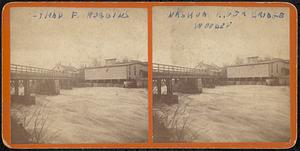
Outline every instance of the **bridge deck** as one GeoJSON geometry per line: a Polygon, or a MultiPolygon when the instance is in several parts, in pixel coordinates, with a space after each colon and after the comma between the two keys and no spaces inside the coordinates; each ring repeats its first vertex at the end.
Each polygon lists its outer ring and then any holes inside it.
{"type": "Polygon", "coordinates": [[[166,78],[212,78],[216,76],[216,73],[209,71],[193,68],[185,67],[170,65],[153,63],[153,79],[166,78]]]}
{"type": "MultiPolygon", "coordinates": [[[[12,64],[10,65],[11,79],[27,79],[31,80],[40,79],[68,79],[75,78],[79,75],[73,73],[69,73],[52,70],[42,68],[20,65],[12,64]]],[[[161,64],[153,63],[153,79],[166,78],[213,78],[218,75],[214,72],[193,68],[184,67],[178,66],[161,64]]]]}
{"type": "Polygon", "coordinates": [[[10,70],[11,78],[12,80],[23,79],[33,80],[38,79],[68,79],[76,77],[76,75],[75,74],[63,72],[52,70],[41,68],[29,66],[13,64],[10,65],[10,70]]]}

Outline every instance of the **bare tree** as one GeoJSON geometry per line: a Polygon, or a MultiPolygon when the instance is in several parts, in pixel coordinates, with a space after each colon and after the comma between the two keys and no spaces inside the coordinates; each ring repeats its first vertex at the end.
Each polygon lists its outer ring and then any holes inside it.
{"type": "Polygon", "coordinates": [[[47,106],[46,104],[42,104],[42,106],[37,107],[32,113],[28,112],[24,112],[23,117],[21,117],[21,122],[23,126],[30,135],[30,136],[29,140],[34,143],[39,143],[48,142],[52,140],[58,136],[59,135],[59,131],[57,131],[52,134],[47,133],[50,123],[48,121],[49,110],[46,110],[47,106]]]}
{"type": "Polygon", "coordinates": [[[188,105],[187,104],[183,105],[176,105],[176,107],[174,111],[167,110],[163,111],[162,110],[162,114],[154,114],[154,120],[156,120],[155,123],[161,125],[160,127],[165,127],[160,129],[164,129],[164,131],[168,131],[169,136],[165,137],[169,139],[170,140],[163,140],[165,141],[184,142],[189,142],[194,140],[198,137],[197,133],[192,131],[190,126],[192,122],[192,121],[189,114],[187,113],[187,109],[188,105]],[[188,116],[183,116],[186,115],[188,116]]]}

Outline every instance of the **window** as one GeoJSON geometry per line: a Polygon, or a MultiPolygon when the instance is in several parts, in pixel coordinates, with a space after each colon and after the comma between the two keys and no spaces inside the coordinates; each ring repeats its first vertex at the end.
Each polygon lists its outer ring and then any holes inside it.
{"type": "Polygon", "coordinates": [[[273,64],[270,64],[271,72],[272,74],[273,72],[273,64]]]}
{"type": "Polygon", "coordinates": [[[130,76],[131,74],[131,69],[129,64],[128,72],[129,70],[128,74],[129,73],[130,76]]]}
{"type": "Polygon", "coordinates": [[[278,64],[276,64],[276,73],[278,73],[278,64]]]}
{"type": "Polygon", "coordinates": [[[136,75],[136,66],[134,66],[134,75],[136,75]]]}

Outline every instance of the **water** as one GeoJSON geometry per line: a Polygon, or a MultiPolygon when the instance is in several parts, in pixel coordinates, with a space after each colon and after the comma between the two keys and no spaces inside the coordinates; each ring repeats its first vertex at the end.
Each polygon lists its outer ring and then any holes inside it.
{"type": "MultiPolygon", "coordinates": [[[[147,141],[148,124],[147,89],[132,89],[101,87],[91,87],[87,88],[75,88],[72,90],[61,90],[61,95],[53,96],[36,95],[36,105],[27,106],[12,104],[12,115],[17,117],[21,123],[24,115],[31,116],[37,109],[42,108],[41,117],[47,119],[45,131],[44,143],[143,143],[147,141]]],[[[182,107],[186,107],[183,114],[177,116],[182,119],[189,119],[189,123],[188,127],[196,137],[188,141],[201,142],[278,142],[288,141],[290,137],[290,110],[289,87],[283,86],[241,85],[235,85],[233,86],[218,86],[212,89],[204,89],[202,94],[186,94],[178,93],[179,97],[179,104],[171,106],[164,105],[159,109],[156,107],[155,111],[160,110],[174,111],[177,106],[182,107]]],[[[33,129],[33,124],[29,124],[25,127],[28,131],[33,129]]]]}
{"type": "MultiPolygon", "coordinates": [[[[101,87],[91,87],[87,88],[73,88],[73,90],[61,90],[61,94],[56,96],[52,96],[36,95],[36,105],[29,106],[17,105],[16,104],[12,105],[12,114],[18,118],[21,123],[24,118],[24,114],[30,117],[37,109],[44,109],[41,113],[41,119],[47,119],[44,130],[45,136],[42,141],[45,143],[143,143],[147,141],[148,125],[148,98],[146,89],[133,89],[101,87]]],[[[28,124],[25,128],[30,131],[30,130],[34,129],[34,124],[28,124]]]]}
{"type": "Polygon", "coordinates": [[[285,142],[289,141],[290,135],[290,102],[289,87],[285,86],[273,86],[251,85],[235,85],[233,86],[218,86],[212,89],[204,89],[203,94],[184,94],[178,93],[179,97],[179,104],[171,106],[160,106],[155,110],[166,111],[169,116],[172,115],[171,111],[176,109],[178,106],[182,108],[186,107],[186,110],[184,114],[177,116],[183,119],[189,118],[189,122],[188,127],[196,137],[186,141],[201,142],[285,142]]]}

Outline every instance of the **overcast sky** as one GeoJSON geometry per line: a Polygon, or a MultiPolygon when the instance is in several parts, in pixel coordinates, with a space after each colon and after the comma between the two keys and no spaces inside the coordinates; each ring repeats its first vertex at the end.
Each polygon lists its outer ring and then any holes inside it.
{"type": "MultiPolygon", "coordinates": [[[[77,67],[83,64],[91,64],[93,58],[102,59],[111,58],[115,57],[119,59],[126,57],[130,59],[135,59],[147,61],[147,10],[140,8],[112,8],[108,9],[96,8],[92,9],[82,8],[13,8],[11,11],[11,63],[28,65],[51,68],[58,62],[66,65],[71,64],[77,67]],[[111,16],[126,12],[129,18],[109,19],[101,19],[98,17],[91,19],[87,18],[89,12],[97,13],[102,12],[111,16]],[[64,15],[60,19],[44,18],[50,12],[64,15]],[[43,19],[39,19],[41,12],[43,19]],[[76,16],[72,17],[76,11],[76,16]]],[[[195,66],[198,62],[202,61],[219,65],[230,64],[234,62],[237,56],[243,58],[251,56],[272,57],[276,57],[285,59],[289,59],[289,12],[287,8],[255,8],[205,7],[157,7],[153,8],[153,62],[187,66],[195,66]],[[206,17],[202,17],[189,19],[168,18],[170,12],[177,10],[184,12],[207,12],[206,17]],[[195,23],[224,23],[232,22],[229,27],[221,30],[209,29],[194,29],[195,23]],[[284,18],[266,19],[254,19],[248,16],[261,11],[276,14],[282,12],[285,14],[284,18]],[[240,15],[235,17],[221,18],[216,17],[216,12],[223,14],[236,11],[247,12],[247,17],[240,15]]]]}
{"type": "Polygon", "coordinates": [[[229,64],[234,62],[237,56],[243,58],[251,56],[270,57],[276,57],[285,59],[289,59],[289,10],[286,8],[247,8],[213,7],[155,7],[153,11],[153,62],[189,66],[195,66],[199,61],[203,61],[207,63],[213,63],[218,65],[229,64]],[[184,12],[192,11],[197,12],[206,12],[206,17],[200,17],[191,19],[181,18],[169,18],[170,11],[175,11],[177,10],[184,12]],[[233,22],[228,28],[220,30],[208,29],[194,29],[194,23],[223,23],[233,22]],[[273,14],[285,13],[284,18],[262,19],[250,18],[261,11],[273,14]],[[227,18],[217,17],[216,12],[219,12],[231,16],[227,18]],[[240,13],[237,17],[232,17],[228,12],[235,12],[237,9],[240,13]],[[246,12],[246,17],[240,14],[241,12],[246,12]]]}
{"type": "Polygon", "coordinates": [[[56,63],[60,62],[67,65],[71,64],[77,67],[83,64],[90,64],[93,58],[103,59],[110,58],[116,58],[120,59],[127,57],[130,59],[137,59],[143,61],[147,61],[147,14],[147,9],[125,8],[109,8],[105,9],[99,8],[95,9],[77,8],[13,8],[11,11],[11,63],[29,65],[47,68],[52,68],[56,63]],[[97,17],[92,19],[88,18],[88,12],[92,12],[95,17],[96,13],[103,12],[105,16],[108,14],[109,19],[105,19],[97,17]],[[56,19],[50,18],[44,18],[46,14],[51,12],[56,12],[56,19]],[[122,13],[124,18],[112,18],[112,16],[117,16],[122,13]],[[58,18],[59,14],[64,14],[59,20],[58,18]],[[40,20],[40,13],[44,14],[40,20]],[[126,19],[126,13],[128,16],[126,19]]]}

